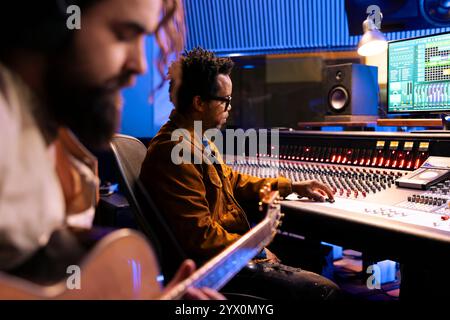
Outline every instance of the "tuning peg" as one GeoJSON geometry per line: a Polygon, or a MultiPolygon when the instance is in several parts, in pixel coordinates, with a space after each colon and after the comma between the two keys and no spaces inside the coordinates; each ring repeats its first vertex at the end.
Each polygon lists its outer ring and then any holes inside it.
{"type": "Polygon", "coordinates": [[[282,226],[282,221],[279,221],[277,225],[278,228],[282,226]]]}
{"type": "Polygon", "coordinates": [[[280,213],[280,219],[284,218],[285,216],[285,214],[284,213],[280,213]]]}

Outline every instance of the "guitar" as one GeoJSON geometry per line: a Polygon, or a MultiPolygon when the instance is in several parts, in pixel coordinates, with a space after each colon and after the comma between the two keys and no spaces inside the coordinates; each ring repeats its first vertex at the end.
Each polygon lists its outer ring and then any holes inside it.
{"type": "Polygon", "coordinates": [[[235,275],[254,257],[266,246],[270,243],[277,232],[277,229],[281,224],[280,220],[283,215],[280,211],[279,196],[278,191],[270,191],[270,186],[266,186],[259,192],[262,199],[259,204],[259,210],[265,213],[265,218],[258,224],[230,246],[200,268],[191,276],[177,285],[169,292],[160,297],[165,300],[174,299],[180,299],[189,287],[193,287],[197,288],[206,287],[219,290],[235,275]]]}
{"type": "Polygon", "coordinates": [[[161,274],[158,266],[158,262],[153,250],[144,237],[137,232],[127,229],[122,229],[114,231],[103,237],[85,257],[79,267],[79,288],[70,289],[70,276],[52,285],[40,285],[32,281],[9,275],[0,272],[0,299],[60,299],[64,300],[73,299],[93,300],[103,299],[180,299],[189,287],[207,287],[219,290],[272,240],[280,223],[281,216],[278,191],[271,191],[266,185],[260,192],[262,199],[260,203],[260,211],[265,212],[265,218],[257,225],[226,249],[168,292],[163,294],[162,285],[158,280],[161,274]]]}
{"type": "Polygon", "coordinates": [[[127,229],[119,229],[103,237],[85,257],[79,265],[80,272],[78,282],[81,287],[72,289],[72,278],[74,274],[68,273],[64,279],[53,284],[47,285],[37,284],[32,277],[23,278],[0,273],[0,299],[26,300],[43,299],[69,300],[76,299],[90,300],[123,299],[156,299],[161,293],[161,285],[157,280],[160,273],[156,256],[145,238],[137,232],[127,229]]]}

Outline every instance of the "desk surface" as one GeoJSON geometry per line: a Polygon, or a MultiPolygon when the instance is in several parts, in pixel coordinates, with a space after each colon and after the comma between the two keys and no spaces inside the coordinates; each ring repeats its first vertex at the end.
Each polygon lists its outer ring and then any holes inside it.
{"type": "Polygon", "coordinates": [[[442,120],[434,118],[435,119],[382,119],[366,121],[331,121],[309,122],[298,122],[298,128],[313,127],[335,126],[354,127],[362,127],[370,125],[386,126],[419,127],[442,127],[442,120]]]}
{"type": "Polygon", "coordinates": [[[382,126],[392,126],[421,127],[442,127],[442,120],[440,119],[435,118],[431,119],[378,119],[377,121],[377,125],[382,126]]]}
{"type": "Polygon", "coordinates": [[[303,127],[314,127],[333,126],[337,126],[358,127],[362,127],[373,124],[377,124],[377,121],[324,121],[320,122],[299,122],[297,123],[298,127],[302,128],[303,127]]]}

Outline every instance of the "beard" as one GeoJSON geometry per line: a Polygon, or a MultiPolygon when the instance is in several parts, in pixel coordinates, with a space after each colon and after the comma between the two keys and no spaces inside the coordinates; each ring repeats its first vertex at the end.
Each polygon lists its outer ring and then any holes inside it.
{"type": "Polygon", "coordinates": [[[117,130],[120,122],[120,108],[114,94],[100,90],[93,89],[82,91],[61,91],[54,103],[50,104],[54,118],[58,126],[65,126],[72,130],[82,143],[87,146],[94,149],[101,149],[105,148],[117,130]]]}
{"type": "Polygon", "coordinates": [[[47,91],[49,95],[47,107],[50,116],[57,127],[63,126],[71,129],[81,142],[90,149],[105,149],[118,129],[120,124],[122,103],[120,91],[129,80],[132,75],[128,72],[119,75],[101,85],[95,86],[87,84],[86,77],[74,67],[64,63],[62,64],[55,63],[49,70],[47,77],[47,91]]]}

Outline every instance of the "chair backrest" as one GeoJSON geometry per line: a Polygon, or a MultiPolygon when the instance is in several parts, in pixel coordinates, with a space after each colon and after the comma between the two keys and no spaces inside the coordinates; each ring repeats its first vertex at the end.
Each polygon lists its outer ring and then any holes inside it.
{"type": "Polygon", "coordinates": [[[146,220],[142,209],[135,194],[137,179],[139,179],[140,169],[146,155],[147,149],[141,141],[131,136],[116,134],[111,141],[111,148],[113,152],[119,172],[119,179],[126,197],[129,202],[133,212],[136,222],[143,233],[152,240],[153,244],[158,255],[159,255],[161,248],[160,248],[154,233],[152,229],[146,220]]]}
{"type": "Polygon", "coordinates": [[[159,210],[154,203],[151,197],[140,181],[139,176],[142,164],[145,158],[147,151],[146,146],[139,140],[133,137],[125,135],[118,134],[113,137],[111,144],[111,148],[115,157],[120,175],[119,174],[120,182],[124,188],[124,191],[132,209],[137,223],[140,229],[150,240],[160,261],[165,276],[171,276],[182,260],[186,257],[180,246],[159,210]]]}
{"type": "Polygon", "coordinates": [[[133,184],[135,179],[139,177],[141,166],[145,158],[147,151],[146,146],[139,140],[133,137],[125,135],[120,134],[116,134],[113,138],[111,145],[117,161],[124,168],[118,168],[123,170],[124,178],[129,182],[133,184]]]}

